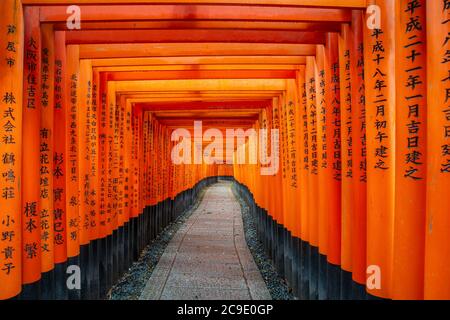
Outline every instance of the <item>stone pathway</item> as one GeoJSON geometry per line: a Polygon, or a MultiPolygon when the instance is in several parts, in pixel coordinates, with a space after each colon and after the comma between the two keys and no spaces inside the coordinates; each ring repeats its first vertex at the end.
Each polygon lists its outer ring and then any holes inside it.
{"type": "Polygon", "coordinates": [[[271,296],[246,244],[240,207],[231,190],[231,182],[221,182],[212,186],[207,190],[201,203],[185,224],[178,231],[170,242],[140,296],[140,300],[270,300],[271,296]]]}

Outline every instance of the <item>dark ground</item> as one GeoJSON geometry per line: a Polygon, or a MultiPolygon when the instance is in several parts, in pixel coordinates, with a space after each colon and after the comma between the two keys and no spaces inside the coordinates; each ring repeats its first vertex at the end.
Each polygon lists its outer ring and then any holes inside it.
{"type": "Polygon", "coordinates": [[[257,239],[256,222],[255,220],[249,211],[249,208],[245,202],[237,193],[233,187],[233,192],[241,206],[245,235],[247,244],[259,269],[271,295],[273,300],[295,300],[284,279],[279,276],[271,261],[265,252],[262,243],[257,239]]]}
{"type": "MultiPolygon", "coordinates": [[[[203,198],[204,192],[202,192],[197,203],[190,209],[185,212],[174,222],[170,225],[149,245],[143,251],[138,261],[133,263],[132,267],[128,271],[113,287],[108,294],[108,299],[113,300],[138,300],[144,288],[166,247],[169,243],[173,236],[189,217],[196,208],[203,198]]],[[[239,198],[237,194],[233,192],[240,203],[242,211],[246,241],[271,295],[274,300],[293,300],[294,298],[283,279],[279,277],[271,262],[265,253],[262,245],[257,238],[255,226],[255,222],[248,209],[249,209],[243,200],[239,198]]]]}

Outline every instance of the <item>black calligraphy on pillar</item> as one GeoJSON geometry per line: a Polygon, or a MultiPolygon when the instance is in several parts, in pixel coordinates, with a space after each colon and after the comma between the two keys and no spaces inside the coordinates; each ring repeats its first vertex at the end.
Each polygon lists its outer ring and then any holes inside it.
{"type": "Polygon", "coordinates": [[[297,163],[296,165],[297,157],[297,152],[296,143],[297,139],[296,118],[296,107],[295,103],[291,100],[288,101],[287,110],[288,115],[287,120],[289,125],[288,129],[289,145],[290,172],[289,176],[290,178],[290,186],[293,188],[297,188],[297,163]]]}
{"type": "Polygon", "coordinates": [[[366,102],[365,93],[364,70],[364,47],[363,43],[359,43],[358,48],[356,53],[357,57],[357,75],[360,84],[358,88],[358,100],[355,102],[358,106],[359,113],[358,115],[360,123],[360,127],[358,132],[358,136],[361,144],[360,156],[360,160],[359,165],[360,172],[359,181],[366,183],[367,181],[367,152],[366,129],[366,102]]]}
{"type": "Polygon", "coordinates": [[[407,64],[404,67],[404,72],[407,78],[404,84],[405,90],[405,106],[408,117],[408,121],[406,124],[406,128],[408,135],[405,142],[408,150],[405,156],[405,166],[404,177],[414,180],[421,180],[424,178],[425,170],[422,159],[423,155],[420,150],[421,143],[425,143],[419,133],[424,131],[423,124],[420,120],[425,108],[425,98],[422,93],[424,91],[425,81],[422,77],[422,73],[424,66],[416,58],[424,55],[425,45],[423,37],[425,31],[423,26],[425,26],[424,15],[418,15],[416,11],[422,7],[421,0],[407,2],[404,11],[408,17],[404,26],[404,32],[407,38],[404,48],[408,53],[406,57],[407,64]]]}
{"type": "MultiPolygon", "coordinates": [[[[89,155],[90,171],[91,179],[97,179],[98,175],[97,163],[98,155],[97,147],[98,143],[98,123],[97,114],[98,110],[97,105],[97,85],[94,83],[93,85],[89,80],[88,85],[88,99],[92,98],[90,108],[89,127],[88,125],[89,130],[87,134],[89,135],[89,155]],[[89,93],[92,91],[92,94],[89,93]]],[[[89,206],[90,204],[89,214],[91,218],[90,221],[90,228],[96,228],[97,226],[96,212],[97,198],[97,191],[95,185],[91,185],[89,192],[89,206]]]]}
{"type": "MultiPolygon", "coordinates": [[[[64,187],[60,187],[65,183],[65,174],[64,165],[65,157],[64,152],[59,152],[55,151],[53,157],[53,178],[55,183],[55,187],[53,191],[53,196],[54,206],[53,210],[54,230],[54,246],[65,246],[65,213],[66,215],[65,206],[65,202],[64,200],[66,196],[64,187]]],[[[55,63],[54,99],[54,107],[59,113],[63,106],[63,70],[62,72],[63,64],[61,60],[57,59],[55,63]]]]}
{"type": "Polygon", "coordinates": [[[308,111],[309,115],[309,119],[308,124],[310,127],[309,133],[310,137],[310,152],[311,160],[310,158],[311,172],[312,174],[317,175],[318,173],[319,161],[318,157],[317,130],[317,116],[316,85],[316,81],[315,77],[311,77],[308,81],[309,87],[308,86],[309,99],[310,103],[309,104],[309,109],[308,111]]]}
{"type": "Polygon", "coordinates": [[[389,170],[388,160],[391,155],[390,147],[386,144],[389,138],[388,133],[389,126],[386,114],[386,107],[387,99],[386,94],[387,82],[387,75],[384,69],[385,63],[384,31],[381,29],[374,29],[371,35],[373,42],[372,47],[367,49],[371,51],[371,60],[376,64],[375,71],[371,76],[372,77],[371,88],[369,88],[375,92],[375,98],[372,102],[376,109],[376,115],[373,125],[376,130],[375,140],[376,142],[376,146],[374,154],[375,162],[374,168],[378,170],[389,170]]]}
{"type": "Polygon", "coordinates": [[[106,93],[102,90],[101,96],[101,100],[100,123],[100,127],[101,131],[98,142],[99,148],[99,152],[101,155],[99,163],[100,170],[99,189],[99,223],[101,227],[106,227],[107,223],[107,207],[108,189],[107,172],[108,172],[106,159],[107,155],[107,97],[106,93]]]}
{"type": "MultiPolygon", "coordinates": [[[[40,198],[47,202],[52,200],[50,186],[50,181],[52,174],[52,153],[50,146],[53,138],[52,135],[51,128],[41,125],[40,134],[40,198]]],[[[41,64],[42,69],[41,78],[41,105],[43,109],[49,109],[50,82],[50,57],[48,48],[42,48],[41,64]]],[[[53,212],[49,212],[49,205],[44,205],[41,209],[41,248],[42,252],[50,252],[50,243],[53,239],[50,232],[51,228],[50,222],[51,222],[50,216],[53,212]]]]}
{"type": "MultiPolygon", "coordinates": [[[[71,182],[78,182],[78,146],[77,142],[78,138],[77,111],[77,104],[78,98],[77,94],[78,84],[78,75],[73,73],[70,77],[70,100],[69,119],[68,123],[69,127],[69,143],[68,162],[69,177],[71,182]]],[[[75,242],[78,239],[80,218],[71,217],[68,223],[68,228],[70,239],[75,242]]],[[[79,203],[79,196],[75,193],[70,196],[68,206],[73,207],[78,207],[79,203]]]]}
{"type": "Polygon", "coordinates": [[[341,181],[342,176],[341,143],[341,129],[340,90],[340,69],[339,64],[340,63],[336,62],[331,65],[331,81],[332,85],[331,89],[333,98],[331,102],[332,119],[333,119],[332,123],[334,128],[333,133],[333,178],[338,181],[341,181]]]}
{"type": "Polygon", "coordinates": [[[346,151],[345,176],[347,178],[353,178],[353,142],[352,138],[353,132],[352,103],[351,88],[352,90],[351,77],[351,61],[350,50],[346,49],[343,55],[344,61],[344,74],[343,84],[345,85],[345,89],[346,95],[345,95],[342,107],[346,108],[345,109],[345,114],[348,116],[344,119],[345,121],[345,141],[346,145],[345,147],[346,151]]]}
{"type": "Polygon", "coordinates": [[[319,70],[319,90],[320,90],[319,94],[320,98],[319,105],[319,118],[318,125],[320,125],[321,136],[318,138],[321,139],[321,148],[320,152],[321,152],[320,160],[321,160],[320,164],[321,168],[325,169],[328,168],[327,135],[327,120],[326,122],[327,116],[327,111],[325,99],[325,69],[319,70]]]}
{"type": "Polygon", "coordinates": [[[308,97],[307,92],[307,88],[306,81],[303,85],[302,90],[302,115],[303,138],[303,146],[304,152],[303,159],[304,169],[308,171],[309,171],[310,167],[309,160],[309,137],[308,126],[309,128],[308,121],[308,114],[307,101],[308,97]]]}
{"type": "MultiPolygon", "coordinates": [[[[16,250],[15,242],[17,236],[15,232],[15,226],[21,221],[16,221],[14,212],[10,212],[8,203],[14,203],[17,199],[19,190],[17,190],[18,182],[16,175],[17,164],[16,143],[16,136],[21,134],[17,127],[18,115],[16,114],[18,101],[17,101],[15,92],[0,92],[1,122],[0,161],[2,161],[0,177],[2,180],[1,199],[2,205],[0,217],[0,271],[9,276],[16,267],[15,260],[17,255],[21,255],[16,250]]],[[[8,24],[6,30],[6,34],[2,34],[1,37],[5,37],[7,45],[5,52],[5,60],[0,62],[5,64],[8,69],[12,69],[16,64],[17,55],[21,48],[17,46],[16,40],[17,36],[17,26],[14,24],[8,24]]],[[[5,76],[0,73],[0,77],[5,76]]],[[[1,24],[6,22],[0,21],[1,24]]]]}

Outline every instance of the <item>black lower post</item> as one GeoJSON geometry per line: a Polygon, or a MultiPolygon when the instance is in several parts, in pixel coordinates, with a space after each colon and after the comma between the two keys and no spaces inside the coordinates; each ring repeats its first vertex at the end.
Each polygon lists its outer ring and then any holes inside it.
{"type": "MultiPolygon", "coordinates": [[[[71,300],[80,300],[81,298],[81,291],[82,287],[80,288],[76,287],[77,281],[77,280],[71,277],[75,276],[76,268],[80,268],[80,258],[78,255],[77,257],[73,257],[68,259],[66,275],[67,278],[66,283],[68,290],[68,299],[71,300]],[[76,267],[73,270],[72,267],[76,267]],[[72,271],[71,273],[67,271],[72,271]]],[[[81,278],[82,276],[83,270],[81,269],[77,269],[82,272],[81,273],[81,278]]],[[[81,282],[81,287],[83,284],[83,282],[81,282]]]]}
{"type": "Polygon", "coordinates": [[[298,277],[299,269],[299,259],[298,252],[299,240],[297,237],[293,236],[291,239],[292,245],[291,249],[292,255],[292,264],[291,262],[292,274],[291,285],[292,291],[295,297],[299,297],[298,281],[299,275],[298,277]]]}
{"type": "Polygon", "coordinates": [[[86,245],[81,245],[80,248],[80,252],[79,256],[81,276],[81,299],[85,300],[89,300],[90,298],[90,290],[89,286],[90,282],[89,258],[89,246],[88,244],[86,245]]]}
{"type": "Polygon", "coordinates": [[[278,250],[277,256],[275,264],[276,264],[276,268],[280,276],[283,277],[285,276],[284,257],[284,228],[282,224],[278,224],[277,226],[278,250]]]}
{"type": "Polygon", "coordinates": [[[328,262],[327,268],[327,272],[328,284],[327,283],[328,291],[328,299],[331,300],[340,300],[340,283],[341,285],[340,278],[340,266],[336,265],[333,264],[328,262]]]}
{"type": "Polygon", "coordinates": [[[360,284],[354,281],[352,283],[352,300],[359,300],[359,301],[368,299],[367,298],[366,289],[365,285],[360,284]]]}
{"type": "Polygon", "coordinates": [[[305,241],[301,241],[301,288],[300,292],[301,292],[300,298],[303,300],[309,300],[310,296],[309,290],[310,286],[309,287],[310,271],[309,273],[310,264],[309,259],[310,261],[310,254],[309,243],[305,241]]]}
{"type": "Polygon", "coordinates": [[[42,274],[40,282],[41,282],[40,288],[41,290],[40,295],[40,299],[45,300],[53,300],[56,298],[55,291],[55,273],[54,269],[52,270],[42,274]]]}
{"type": "Polygon", "coordinates": [[[309,284],[310,290],[310,300],[318,300],[319,297],[318,292],[318,282],[319,256],[319,252],[317,247],[313,246],[310,245],[310,264],[309,268],[310,278],[309,284]]]}
{"type": "Polygon", "coordinates": [[[55,264],[54,275],[55,273],[55,299],[58,300],[67,300],[68,298],[68,293],[66,283],[66,276],[67,264],[68,263],[65,262],[61,263],[55,264]]]}
{"type": "Polygon", "coordinates": [[[326,255],[320,254],[319,252],[319,271],[318,292],[318,296],[319,300],[328,300],[328,291],[327,264],[328,264],[326,255]]]}
{"type": "Polygon", "coordinates": [[[340,288],[340,296],[341,300],[351,300],[352,296],[352,276],[350,272],[341,269],[340,278],[341,285],[340,288]]]}

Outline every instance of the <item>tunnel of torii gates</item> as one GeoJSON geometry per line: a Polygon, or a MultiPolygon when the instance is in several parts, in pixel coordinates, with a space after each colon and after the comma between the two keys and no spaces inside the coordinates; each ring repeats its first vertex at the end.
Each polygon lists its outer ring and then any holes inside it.
{"type": "MultiPolygon", "coordinates": [[[[176,0],[0,0],[0,154],[0,299],[101,299],[156,235],[195,201],[201,189],[224,176],[234,180],[234,188],[248,204],[257,220],[258,235],[276,268],[299,299],[450,299],[450,19],[450,0],[189,0],[189,4],[176,0]],[[261,175],[262,163],[236,164],[236,152],[222,164],[212,151],[200,164],[173,164],[170,152],[179,141],[172,141],[173,129],[184,128],[191,132],[195,121],[203,121],[203,132],[211,127],[223,131],[230,129],[279,129],[279,170],[271,175],[261,175]],[[76,3],[81,10],[81,30],[68,28],[67,6],[76,3]],[[81,267],[81,290],[69,290],[65,282],[72,266],[81,267]],[[375,4],[380,10],[367,13],[367,6],[375,4]]],[[[250,156],[249,139],[245,139],[244,152],[250,156]]]]}

